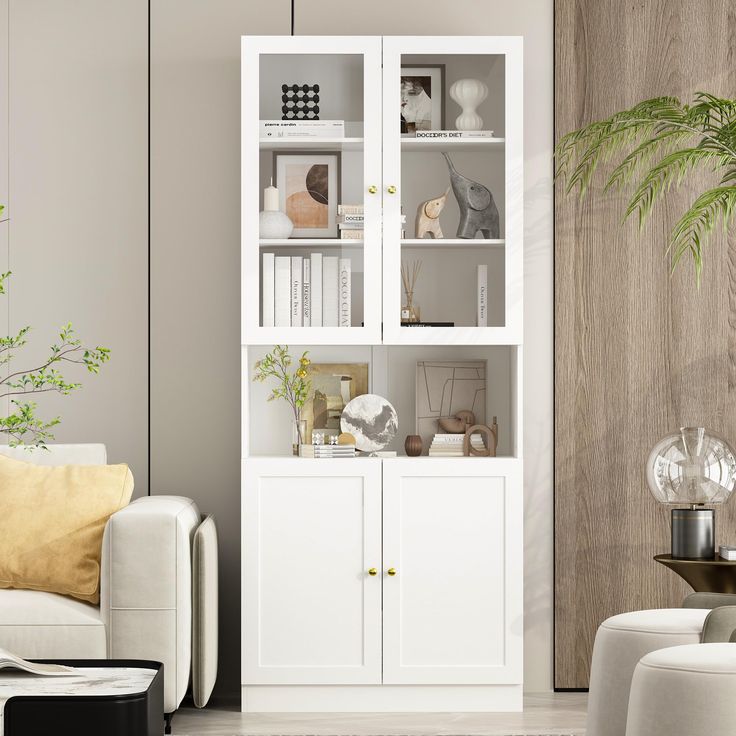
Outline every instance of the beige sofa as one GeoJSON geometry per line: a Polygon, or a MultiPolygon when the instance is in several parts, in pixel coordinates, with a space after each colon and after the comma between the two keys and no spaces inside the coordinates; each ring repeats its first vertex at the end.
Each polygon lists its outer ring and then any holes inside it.
{"type": "MultiPolygon", "coordinates": [[[[96,606],[57,594],[26,590],[0,589],[0,646],[26,658],[96,659],[101,658],[157,660],[164,663],[164,702],[166,714],[172,714],[179,706],[190,682],[193,637],[198,645],[206,638],[208,646],[199,648],[194,664],[198,706],[207,702],[216,674],[216,636],[212,642],[212,624],[216,619],[216,540],[208,539],[207,566],[215,580],[206,581],[207,605],[202,604],[201,588],[203,583],[193,572],[195,536],[203,521],[193,500],[175,496],[151,496],[138,499],[111,517],[105,529],[102,548],[100,605],[96,606]]],[[[21,460],[46,465],[106,463],[106,450],[103,444],[50,445],[48,451],[0,446],[0,453],[21,460]]]]}

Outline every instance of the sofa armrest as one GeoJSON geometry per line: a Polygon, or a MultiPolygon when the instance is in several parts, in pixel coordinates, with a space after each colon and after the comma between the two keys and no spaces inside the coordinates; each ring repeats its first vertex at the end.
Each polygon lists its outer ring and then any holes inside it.
{"type": "Polygon", "coordinates": [[[727,605],[712,609],[705,620],[701,637],[701,643],[723,643],[732,641],[733,637],[736,632],[736,605],[727,605]]]}
{"type": "Polygon", "coordinates": [[[200,515],[194,502],[186,498],[171,496],[153,496],[140,498],[111,517],[104,531],[101,566],[101,615],[106,626],[108,658],[157,660],[164,663],[164,706],[167,714],[176,710],[186,691],[190,674],[192,611],[191,551],[193,534],[200,522],[200,515]]]}
{"type": "Polygon", "coordinates": [[[696,592],[689,594],[683,601],[682,608],[713,609],[722,606],[727,606],[736,605],[736,594],[708,592],[696,592]]]}

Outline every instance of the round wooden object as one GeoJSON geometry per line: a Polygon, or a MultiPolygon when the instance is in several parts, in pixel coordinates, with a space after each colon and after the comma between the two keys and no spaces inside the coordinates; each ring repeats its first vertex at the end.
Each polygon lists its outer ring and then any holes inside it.
{"type": "Polygon", "coordinates": [[[407,455],[413,457],[421,455],[423,447],[422,438],[418,435],[407,435],[404,446],[407,455]]]}
{"type": "Polygon", "coordinates": [[[491,428],[485,425],[478,424],[471,426],[466,430],[463,445],[463,454],[466,456],[482,456],[486,457],[491,456],[491,448],[493,440],[493,434],[491,428]],[[473,447],[469,437],[476,432],[478,432],[485,435],[485,446],[483,450],[477,449],[473,447]]]}

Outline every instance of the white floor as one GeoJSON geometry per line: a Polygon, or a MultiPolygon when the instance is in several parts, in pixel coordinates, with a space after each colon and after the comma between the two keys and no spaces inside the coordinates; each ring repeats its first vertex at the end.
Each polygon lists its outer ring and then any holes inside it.
{"type": "Polygon", "coordinates": [[[584,735],[587,693],[550,693],[525,696],[524,713],[487,714],[471,713],[351,714],[242,714],[235,710],[209,707],[201,711],[190,708],[181,708],[173,720],[173,733],[177,736],[508,736],[527,736],[545,734],[580,736],[584,735]]]}

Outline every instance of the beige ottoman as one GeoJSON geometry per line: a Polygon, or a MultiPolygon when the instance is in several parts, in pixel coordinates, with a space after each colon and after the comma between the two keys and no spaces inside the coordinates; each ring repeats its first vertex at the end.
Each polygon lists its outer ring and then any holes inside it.
{"type": "Polygon", "coordinates": [[[587,724],[587,736],[625,736],[629,695],[633,673],[640,659],[651,652],[669,647],[699,643],[705,619],[710,610],[682,608],[646,610],[616,615],[603,622],[599,628],[596,636],[591,666],[587,724]]]}
{"type": "Polygon", "coordinates": [[[636,668],[631,685],[626,736],[724,736],[736,733],[736,643],[712,643],[681,646],[661,650],[645,655],[636,668]]]}

